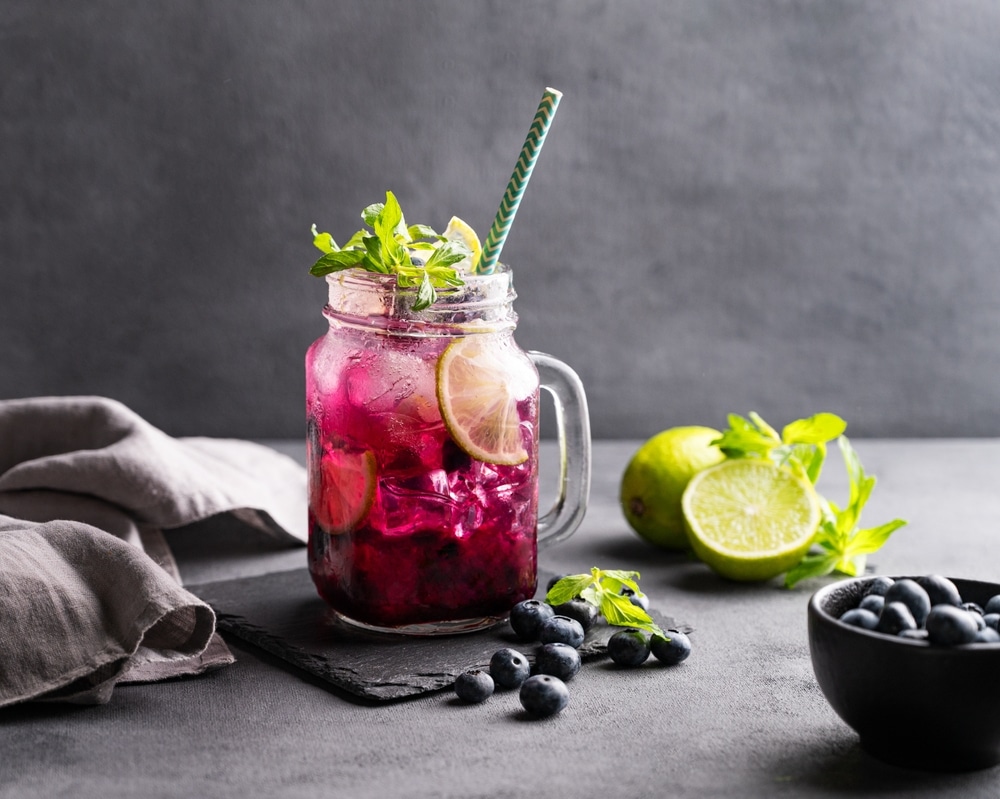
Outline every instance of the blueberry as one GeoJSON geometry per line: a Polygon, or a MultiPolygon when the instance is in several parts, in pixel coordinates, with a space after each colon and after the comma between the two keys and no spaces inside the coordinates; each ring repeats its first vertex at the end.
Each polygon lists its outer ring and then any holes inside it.
{"type": "Polygon", "coordinates": [[[497,651],[491,656],[489,671],[496,684],[504,688],[515,688],[519,686],[526,680],[530,673],[530,667],[527,659],[522,653],[510,648],[505,648],[497,651]]]}
{"type": "Polygon", "coordinates": [[[923,626],[931,607],[930,599],[926,591],[913,579],[904,578],[893,583],[888,589],[885,595],[886,606],[894,602],[901,602],[907,606],[912,615],[917,627],[923,626]]]}
{"type": "Polygon", "coordinates": [[[871,594],[884,596],[889,588],[894,584],[893,579],[885,576],[875,576],[867,583],[866,590],[866,594],[871,595],[871,594]]]}
{"type": "Polygon", "coordinates": [[[985,626],[1000,632],[1000,613],[993,612],[991,613],[987,613],[983,618],[985,626]]]}
{"type": "Polygon", "coordinates": [[[949,646],[970,643],[975,639],[978,629],[975,621],[968,612],[949,604],[939,604],[932,608],[926,619],[926,626],[929,641],[933,644],[949,646]]]}
{"type": "Polygon", "coordinates": [[[975,611],[967,610],[968,614],[973,620],[976,625],[978,631],[987,628],[985,617],[981,614],[975,611]]]}
{"type": "Polygon", "coordinates": [[[875,629],[879,632],[896,635],[904,630],[917,628],[918,626],[911,611],[904,603],[896,601],[887,602],[879,618],[875,629]]]}
{"type": "Polygon", "coordinates": [[[915,578],[916,582],[927,592],[931,605],[944,604],[958,606],[962,604],[961,596],[957,588],[952,581],[939,575],[928,575],[915,578]]]}
{"type": "Polygon", "coordinates": [[[691,643],[687,635],[677,630],[668,630],[666,638],[655,633],[650,639],[650,649],[653,656],[662,663],[669,665],[675,665],[686,659],[691,654],[691,643]]]}
{"type": "Polygon", "coordinates": [[[425,263],[424,259],[417,256],[411,255],[411,263],[415,266],[423,266],[425,263]]]}
{"type": "Polygon", "coordinates": [[[644,594],[635,592],[626,586],[621,588],[621,595],[626,596],[630,599],[631,603],[641,608],[645,611],[648,611],[650,605],[648,597],[644,594]]]}
{"type": "Polygon", "coordinates": [[[971,602],[959,603],[962,608],[967,611],[973,613],[977,614],[981,616],[985,615],[985,609],[977,603],[969,601],[971,602]]]}
{"type": "Polygon", "coordinates": [[[628,667],[635,667],[640,665],[648,659],[651,651],[650,641],[643,632],[635,628],[627,628],[612,634],[607,643],[607,653],[617,665],[628,667]]]}
{"type": "Polygon", "coordinates": [[[879,615],[870,610],[861,607],[848,610],[840,617],[840,621],[846,624],[870,630],[875,630],[879,623],[879,615]]]}
{"type": "Polygon", "coordinates": [[[884,596],[876,594],[869,594],[864,597],[859,604],[858,608],[870,611],[877,616],[881,613],[885,603],[884,596]]]}
{"type": "Polygon", "coordinates": [[[987,614],[995,613],[1000,614],[1000,595],[995,595],[988,600],[984,607],[984,613],[987,614]]]}
{"type": "Polygon", "coordinates": [[[559,615],[566,616],[579,622],[585,632],[591,629],[596,622],[600,614],[597,608],[589,602],[578,597],[555,607],[554,612],[559,615]]]}
{"type": "Polygon", "coordinates": [[[541,625],[544,620],[553,616],[554,612],[551,606],[539,600],[529,599],[518,603],[510,612],[509,622],[516,636],[523,641],[533,641],[538,640],[541,625]]]}
{"type": "Polygon", "coordinates": [[[556,714],[565,708],[569,700],[569,692],[564,682],[558,678],[548,674],[540,674],[529,677],[521,686],[519,696],[521,704],[527,712],[536,717],[546,717],[556,714]]]}
{"type": "Polygon", "coordinates": [[[461,699],[469,703],[482,703],[494,693],[495,685],[493,678],[487,672],[476,669],[460,674],[454,684],[454,692],[461,699]]]}
{"type": "Polygon", "coordinates": [[[917,640],[926,642],[928,639],[928,634],[926,629],[922,628],[916,628],[914,629],[905,629],[900,632],[897,637],[907,639],[917,640]]]}
{"type": "Polygon", "coordinates": [[[561,643],[549,643],[541,646],[536,653],[535,662],[536,673],[552,675],[568,683],[580,670],[582,662],[579,652],[571,646],[561,643]]]}
{"type": "Polygon", "coordinates": [[[988,627],[978,631],[975,639],[974,640],[975,643],[1000,643],[1000,634],[994,629],[988,627]]]}
{"type": "Polygon", "coordinates": [[[572,647],[577,648],[583,643],[585,635],[582,625],[574,619],[565,616],[555,615],[542,622],[539,634],[539,639],[543,644],[550,643],[564,643],[572,647]]]}

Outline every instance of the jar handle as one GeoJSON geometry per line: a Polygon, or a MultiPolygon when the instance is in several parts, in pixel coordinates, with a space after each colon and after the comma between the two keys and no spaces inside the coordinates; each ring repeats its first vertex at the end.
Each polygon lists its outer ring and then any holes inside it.
{"type": "Polygon", "coordinates": [[[559,487],[556,499],[550,510],[538,519],[537,546],[542,549],[566,539],[577,529],[584,517],[589,497],[591,470],[591,439],[588,406],[582,382],[574,370],[558,359],[543,353],[532,351],[527,353],[538,371],[541,388],[549,392],[554,400],[560,458],[559,487]]]}

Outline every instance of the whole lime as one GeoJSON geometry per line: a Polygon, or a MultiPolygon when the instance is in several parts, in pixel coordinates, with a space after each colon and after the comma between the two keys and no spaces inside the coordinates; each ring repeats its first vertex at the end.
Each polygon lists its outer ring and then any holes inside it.
{"type": "Polygon", "coordinates": [[[681,426],[662,431],[647,441],[633,456],[623,474],[620,491],[620,501],[625,518],[638,535],[653,544],[670,549],[690,549],[685,526],[681,498],[688,483],[695,474],[724,460],[726,456],[710,442],[722,436],[718,430],[700,426],[681,426]]]}

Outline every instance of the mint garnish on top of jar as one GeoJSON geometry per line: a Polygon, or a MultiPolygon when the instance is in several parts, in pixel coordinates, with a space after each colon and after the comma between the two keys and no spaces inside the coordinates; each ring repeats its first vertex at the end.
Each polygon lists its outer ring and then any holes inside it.
{"type": "Polygon", "coordinates": [[[321,277],[351,268],[359,268],[370,272],[395,275],[399,286],[405,288],[418,288],[413,310],[425,309],[436,301],[436,289],[463,285],[464,281],[455,267],[466,262],[470,270],[479,254],[478,238],[469,226],[454,216],[444,234],[439,234],[431,227],[419,224],[407,225],[398,201],[392,191],[386,191],[386,202],[369,205],[362,213],[363,222],[373,230],[359,229],[341,248],[329,233],[317,231],[316,224],[312,226],[313,244],[324,253],[310,269],[311,274],[321,277]]]}

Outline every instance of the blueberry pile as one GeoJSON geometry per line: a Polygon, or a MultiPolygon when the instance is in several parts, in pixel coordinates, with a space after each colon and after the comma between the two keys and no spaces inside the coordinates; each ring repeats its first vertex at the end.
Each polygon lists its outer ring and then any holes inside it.
{"type": "MultiPolygon", "coordinates": [[[[599,611],[590,602],[577,598],[555,607],[535,598],[517,603],[510,613],[509,624],[519,641],[538,644],[533,671],[526,655],[514,648],[501,648],[492,655],[488,670],[472,669],[458,676],[454,684],[455,696],[468,703],[480,703],[491,697],[497,689],[518,690],[521,705],[531,716],[542,718],[558,714],[569,703],[569,691],[566,684],[579,673],[582,663],[578,649],[583,644],[586,634],[600,619],[599,611]]],[[[691,651],[690,639],[684,633],[674,630],[668,632],[669,637],[648,634],[636,628],[623,628],[609,637],[606,654],[619,666],[634,667],[643,664],[651,654],[664,664],[675,665],[687,658],[691,651]]],[[[636,604],[643,602],[644,609],[648,607],[648,600],[643,596],[631,598],[636,604]]]]}
{"type": "Polygon", "coordinates": [[[691,651],[690,639],[683,633],[676,630],[670,630],[667,637],[656,634],[649,636],[643,631],[633,628],[626,628],[611,635],[607,647],[609,656],[617,665],[625,667],[636,667],[643,664],[651,654],[658,660],[667,665],[676,665],[688,657],[691,651]]]}
{"type": "Polygon", "coordinates": [[[953,582],[939,575],[928,575],[919,577],[894,580],[881,576],[873,578],[867,585],[866,592],[857,606],[846,611],[839,618],[844,623],[892,636],[926,641],[933,645],[944,646],[978,643],[1000,643],[1000,595],[994,596],[983,606],[964,600],[953,582]]]}

